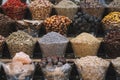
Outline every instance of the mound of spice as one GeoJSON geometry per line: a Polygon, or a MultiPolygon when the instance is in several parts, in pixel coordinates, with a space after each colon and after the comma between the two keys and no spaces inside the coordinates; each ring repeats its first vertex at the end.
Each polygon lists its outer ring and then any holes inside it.
{"type": "Polygon", "coordinates": [[[120,27],[120,12],[112,12],[110,13],[106,16],[103,18],[102,22],[104,25],[106,30],[107,29],[111,29],[115,28],[120,27]]]}
{"type": "Polygon", "coordinates": [[[101,4],[100,0],[83,0],[81,1],[80,1],[79,5],[83,12],[84,12],[93,16],[98,17],[96,18],[101,18],[103,15],[105,7],[101,4]]]}
{"type": "Polygon", "coordinates": [[[60,56],[61,57],[62,56],[63,58],[67,45],[67,43],[70,41],[65,37],[63,36],[58,33],[54,32],[51,32],[47,34],[42,37],[39,41],[40,46],[43,53],[43,57],[54,56],[60,56]]]}
{"type": "Polygon", "coordinates": [[[29,7],[30,7],[30,10],[32,14],[32,18],[36,20],[46,19],[46,18],[50,16],[51,11],[52,7],[52,3],[47,0],[35,0],[33,1],[32,1],[29,7]]]}
{"type": "Polygon", "coordinates": [[[27,7],[26,4],[21,2],[21,0],[6,0],[8,1],[4,4],[3,4],[2,8],[5,14],[13,19],[18,19],[19,20],[24,18],[25,14],[26,11],[25,11],[27,7]]]}
{"type": "Polygon", "coordinates": [[[4,36],[5,37],[9,36],[9,34],[13,32],[15,30],[15,26],[16,22],[7,16],[6,16],[2,14],[0,14],[0,35],[4,36]]]}
{"type": "Polygon", "coordinates": [[[58,14],[59,15],[66,16],[70,18],[71,19],[75,18],[74,17],[74,16],[78,10],[78,6],[73,2],[69,0],[62,0],[62,1],[58,3],[58,4],[54,6],[58,14]]]}
{"type": "Polygon", "coordinates": [[[120,11],[120,1],[118,0],[113,0],[109,3],[111,4],[108,4],[108,12],[119,11],[120,11]]]}
{"type": "Polygon", "coordinates": [[[79,59],[76,59],[75,62],[76,66],[77,64],[78,69],[81,74],[83,79],[86,80],[104,80],[105,78],[106,72],[109,66],[110,62],[107,61],[101,58],[99,58],[96,56],[86,56],[88,57],[83,57],[79,59]]]}
{"type": "Polygon", "coordinates": [[[36,41],[37,40],[33,40],[35,39],[31,36],[30,36],[26,33],[22,31],[18,31],[13,33],[6,39],[6,42],[8,45],[9,50],[11,54],[11,56],[13,56],[18,52],[22,51],[26,53],[27,54],[31,55],[33,51],[36,41]]]}
{"type": "Polygon", "coordinates": [[[104,48],[107,55],[111,58],[113,58],[120,57],[120,28],[118,28],[110,30],[106,36],[105,37],[103,42],[104,44],[104,48]]]}
{"type": "Polygon", "coordinates": [[[72,21],[67,17],[63,16],[53,15],[55,16],[50,16],[52,17],[48,18],[46,20],[45,19],[43,23],[46,29],[46,32],[51,32],[52,31],[57,32],[63,35],[65,35],[67,33],[67,29],[72,21]]]}
{"type": "Polygon", "coordinates": [[[64,58],[60,57],[46,57],[48,58],[43,58],[40,64],[41,67],[43,72],[45,75],[46,80],[69,80],[69,76],[71,69],[72,68],[70,64],[68,64],[64,58]]]}
{"type": "Polygon", "coordinates": [[[75,38],[71,40],[72,46],[75,53],[75,56],[78,57],[84,57],[89,55],[93,56],[97,55],[97,52],[99,48],[101,41],[96,38],[92,35],[88,33],[82,33],[75,38]]]}
{"type": "Polygon", "coordinates": [[[30,80],[30,76],[31,76],[33,72],[35,67],[34,66],[32,63],[32,62],[29,56],[23,52],[18,52],[20,53],[15,53],[17,54],[13,57],[12,62],[5,64],[5,67],[6,71],[5,69],[7,76],[8,80],[26,80],[26,78],[30,80]]]}

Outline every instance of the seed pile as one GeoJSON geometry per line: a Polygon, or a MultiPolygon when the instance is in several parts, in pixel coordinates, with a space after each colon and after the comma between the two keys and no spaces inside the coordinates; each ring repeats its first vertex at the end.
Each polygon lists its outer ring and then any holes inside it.
{"type": "Polygon", "coordinates": [[[74,19],[73,18],[76,13],[78,9],[78,6],[73,2],[69,0],[63,0],[56,5],[55,6],[56,12],[57,10],[58,15],[61,15],[69,17],[70,19],[74,19]]]}
{"type": "Polygon", "coordinates": [[[66,60],[64,58],[60,57],[46,57],[48,58],[43,58],[40,64],[40,65],[42,68],[44,75],[45,73],[45,78],[48,80],[52,80],[50,79],[55,80],[69,80],[69,74],[71,70],[71,68],[70,64],[66,63],[66,60]]]}
{"type": "Polygon", "coordinates": [[[47,32],[51,32],[52,31],[57,32],[64,35],[65,34],[67,33],[67,28],[70,24],[72,22],[68,17],[55,15],[53,17],[52,15],[49,19],[48,17],[44,22],[44,25],[46,29],[47,32]]]}
{"type": "Polygon", "coordinates": [[[40,40],[40,42],[45,43],[60,43],[67,42],[69,40],[67,38],[63,36],[58,33],[54,32],[51,32],[43,36],[40,40]]]}
{"type": "Polygon", "coordinates": [[[75,60],[75,63],[77,66],[82,75],[82,78],[85,80],[104,80],[105,76],[105,74],[108,68],[110,63],[107,61],[101,58],[99,58],[96,56],[86,56],[88,57],[83,57],[79,59],[75,60]]]}
{"type": "Polygon", "coordinates": [[[102,23],[105,25],[106,29],[117,28],[115,27],[120,27],[120,12],[112,12],[110,13],[106,16],[103,18],[102,23]]]}
{"type": "Polygon", "coordinates": [[[2,7],[5,14],[13,19],[19,19],[17,20],[22,19],[23,19],[25,14],[25,9],[27,8],[26,4],[22,3],[21,0],[7,0],[7,1],[2,7]]]}
{"type": "Polygon", "coordinates": [[[74,50],[76,57],[83,57],[89,55],[93,55],[91,56],[95,55],[94,56],[96,55],[100,45],[100,41],[92,35],[87,33],[83,33],[79,35],[75,38],[71,40],[72,46],[74,50]]]}
{"type": "Polygon", "coordinates": [[[30,6],[30,10],[32,14],[32,18],[36,20],[46,19],[46,18],[50,16],[51,11],[52,7],[52,3],[51,3],[47,0],[33,0],[35,1],[31,2],[30,6]]]}
{"type": "Polygon", "coordinates": [[[34,46],[36,41],[30,36],[26,33],[22,31],[18,31],[13,33],[6,39],[6,41],[8,45],[9,50],[13,57],[15,54],[16,53],[22,51],[30,55],[32,54],[34,46]]]}
{"type": "Polygon", "coordinates": [[[43,57],[54,56],[62,57],[61,56],[63,57],[67,46],[67,43],[70,41],[65,37],[63,36],[58,33],[54,32],[51,32],[47,34],[42,37],[39,41],[40,47],[43,53],[43,57]]]}
{"type": "Polygon", "coordinates": [[[0,14],[0,35],[5,36],[3,37],[7,37],[13,30],[12,30],[14,27],[15,21],[8,17],[2,14],[0,14]]]}
{"type": "Polygon", "coordinates": [[[79,34],[83,32],[86,32],[94,34],[96,34],[96,32],[98,29],[100,25],[101,19],[90,15],[86,13],[80,12],[79,12],[74,16],[73,25],[76,31],[76,32],[74,33],[79,34]]]}
{"type": "Polygon", "coordinates": [[[104,41],[103,41],[105,45],[104,44],[106,53],[107,54],[109,55],[109,57],[114,58],[119,56],[120,58],[120,28],[116,28],[118,29],[113,29],[105,36],[104,41]]]}

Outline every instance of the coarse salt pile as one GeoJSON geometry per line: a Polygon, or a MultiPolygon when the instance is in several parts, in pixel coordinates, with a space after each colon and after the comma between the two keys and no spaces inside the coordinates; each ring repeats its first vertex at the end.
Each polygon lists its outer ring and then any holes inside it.
{"type": "Polygon", "coordinates": [[[96,55],[99,48],[100,44],[101,41],[96,38],[92,35],[88,33],[83,33],[79,35],[75,38],[71,40],[72,46],[74,50],[76,57],[83,57],[89,55],[96,55]]]}
{"type": "Polygon", "coordinates": [[[18,80],[24,80],[27,78],[25,77],[31,76],[32,72],[33,74],[34,68],[35,68],[33,64],[31,64],[32,62],[30,58],[27,54],[23,52],[18,52],[20,53],[16,53],[16,54],[12,60],[12,62],[5,64],[5,70],[9,80],[17,79],[18,80]]]}
{"type": "Polygon", "coordinates": [[[77,59],[75,60],[75,64],[76,64],[78,68],[80,73],[82,74],[82,78],[85,80],[104,80],[106,72],[109,66],[110,62],[105,60],[101,58],[99,58],[96,56],[86,56],[88,57],[83,57],[79,59],[77,59]]]}

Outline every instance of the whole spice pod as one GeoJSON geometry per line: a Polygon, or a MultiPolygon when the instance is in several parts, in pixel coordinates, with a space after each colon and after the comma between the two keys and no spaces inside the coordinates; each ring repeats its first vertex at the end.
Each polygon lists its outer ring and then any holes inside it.
{"type": "Polygon", "coordinates": [[[50,15],[52,8],[52,3],[47,0],[35,0],[31,2],[29,6],[32,16],[33,19],[36,20],[43,20],[50,16],[50,15]]]}
{"type": "Polygon", "coordinates": [[[15,31],[16,31],[16,25],[15,27],[16,23],[15,20],[13,20],[7,16],[6,16],[2,14],[0,14],[0,35],[4,36],[5,37],[9,36],[10,34],[11,33],[15,31]]]}
{"type": "Polygon", "coordinates": [[[2,5],[3,12],[8,16],[12,18],[12,19],[16,19],[19,20],[24,19],[26,11],[27,5],[26,4],[21,2],[21,0],[10,0],[6,1],[6,3],[2,5]]]}
{"type": "Polygon", "coordinates": [[[75,38],[71,40],[72,46],[76,57],[80,57],[91,56],[96,56],[99,48],[100,46],[101,41],[96,38],[92,35],[87,33],[82,33],[75,38]]]}
{"type": "Polygon", "coordinates": [[[73,2],[69,0],[63,0],[56,5],[54,7],[56,10],[58,15],[60,15],[68,17],[71,19],[75,18],[74,17],[74,16],[78,10],[78,6],[73,2]]]}
{"type": "Polygon", "coordinates": [[[79,59],[77,59],[75,60],[75,64],[76,64],[80,75],[82,75],[82,79],[85,80],[105,80],[106,73],[110,64],[110,62],[96,56],[86,56],[88,57],[83,57],[79,59]]]}
{"type": "Polygon", "coordinates": [[[110,58],[113,58],[120,57],[120,28],[115,28],[117,29],[113,29],[109,31],[105,37],[103,42],[106,55],[110,58]]]}
{"type": "Polygon", "coordinates": [[[36,41],[37,40],[33,39],[33,37],[28,35],[28,34],[22,31],[18,31],[13,33],[6,39],[6,43],[8,44],[8,48],[10,52],[11,56],[13,56],[18,52],[22,51],[31,56],[33,52],[33,51],[36,41]]]}
{"type": "Polygon", "coordinates": [[[72,21],[67,17],[63,16],[55,15],[53,17],[52,15],[49,19],[48,17],[46,20],[45,19],[43,23],[46,29],[46,32],[51,32],[52,31],[57,32],[63,35],[66,35],[67,33],[67,29],[72,21]]]}
{"type": "Polygon", "coordinates": [[[103,18],[102,21],[102,22],[104,26],[105,31],[108,30],[116,28],[119,28],[120,26],[120,12],[112,12],[110,13],[103,18]]]}
{"type": "Polygon", "coordinates": [[[67,43],[70,41],[65,37],[63,36],[58,33],[54,32],[51,32],[47,34],[42,37],[39,41],[39,43],[41,50],[43,54],[42,53],[43,57],[53,56],[64,57],[65,51],[66,51],[67,43]]]}
{"type": "Polygon", "coordinates": [[[80,4],[79,8],[80,7],[82,11],[93,16],[97,17],[98,18],[102,18],[105,8],[105,6],[99,1],[101,0],[82,0],[81,2],[80,0],[79,6],[80,4]]]}

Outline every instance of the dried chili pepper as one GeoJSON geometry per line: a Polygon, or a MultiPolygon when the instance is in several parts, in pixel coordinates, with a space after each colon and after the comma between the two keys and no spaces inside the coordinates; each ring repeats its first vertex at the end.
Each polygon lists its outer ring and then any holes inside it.
{"type": "Polygon", "coordinates": [[[21,0],[8,0],[2,7],[3,10],[5,14],[13,19],[19,19],[17,20],[22,19],[23,19],[25,14],[26,7],[27,7],[26,3],[22,3],[21,0]]]}

